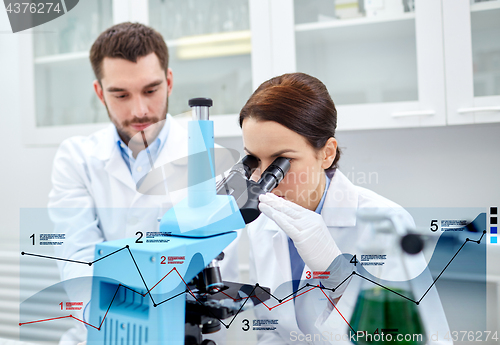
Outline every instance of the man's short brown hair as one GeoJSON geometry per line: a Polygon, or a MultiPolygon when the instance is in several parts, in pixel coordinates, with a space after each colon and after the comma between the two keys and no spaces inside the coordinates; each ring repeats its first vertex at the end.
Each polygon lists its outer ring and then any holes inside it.
{"type": "Polygon", "coordinates": [[[152,53],[156,54],[162,67],[166,74],[168,67],[168,61],[169,59],[167,46],[161,34],[149,27],[139,23],[124,22],[113,26],[101,33],[92,46],[90,52],[90,60],[96,78],[100,82],[103,76],[102,63],[105,57],[116,58],[121,58],[136,63],[138,58],[146,56],[152,53]]]}

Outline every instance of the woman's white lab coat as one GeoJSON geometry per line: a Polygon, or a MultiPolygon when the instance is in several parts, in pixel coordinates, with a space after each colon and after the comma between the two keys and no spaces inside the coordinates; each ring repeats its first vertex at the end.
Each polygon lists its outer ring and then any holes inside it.
{"type": "MultiPolygon", "coordinates": [[[[357,286],[362,278],[354,276],[334,292],[324,290],[314,289],[278,306],[279,302],[272,298],[265,302],[272,310],[262,305],[256,306],[255,313],[257,320],[275,320],[266,326],[269,330],[258,330],[259,344],[319,344],[338,343],[345,342],[348,331],[347,324],[350,320],[357,296],[357,286]],[[335,310],[331,301],[342,295],[335,310]]],[[[331,278],[321,281],[317,279],[307,280],[312,271],[306,265],[303,270],[300,288],[307,282],[313,285],[318,285],[320,281],[325,287],[334,287],[343,281],[356,268],[348,260],[354,255],[360,260],[359,241],[368,237],[369,225],[356,219],[356,212],[362,208],[373,208],[391,213],[396,220],[409,227],[414,227],[414,222],[410,215],[398,205],[367,189],[355,186],[337,169],[332,178],[321,214],[337,245],[347,259],[332,266],[331,278]]],[[[293,292],[290,260],[287,235],[271,220],[262,214],[258,219],[247,227],[250,243],[250,278],[252,282],[271,289],[272,293],[280,300],[293,292]]],[[[443,338],[448,330],[448,324],[436,289],[434,286],[422,301],[418,308],[424,321],[428,337],[439,331],[440,343],[445,343],[443,338]]],[[[425,281],[424,286],[415,287],[414,294],[418,299],[433,282],[422,254],[406,260],[409,274],[412,278],[422,274],[420,281],[425,281]]],[[[310,290],[306,286],[300,293],[310,290]]]]}

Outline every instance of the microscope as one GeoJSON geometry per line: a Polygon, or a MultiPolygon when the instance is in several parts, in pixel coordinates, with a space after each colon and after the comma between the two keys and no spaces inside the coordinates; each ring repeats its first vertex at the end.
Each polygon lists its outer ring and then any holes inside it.
{"type": "Polygon", "coordinates": [[[89,321],[88,334],[88,344],[121,345],[164,344],[171,345],[215,345],[214,341],[202,338],[202,334],[209,334],[221,330],[221,320],[233,317],[240,311],[269,299],[269,288],[223,281],[221,275],[218,262],[223,259],[223,251],[237,236],[235,230],[243,228],[259,216],[258,196],[271,191],[279,184],[290,168],[289,159],[277,158],[262,174],[258,182],[250,179],[258,164],[256,157],[246,156],[230,169],[229,175],[216,184],[215,178],[213,121],[209,121],[209,109],[213,100],[206,98],[189,99],[189,104],[192,109],[192,119],[188,124],[188,196],[166,212],[160,221],[159,230],[160,240],[150,241],[134,238],[105,242],[95,245],[95,260],[103,259],[94,269],[89,321]]]}

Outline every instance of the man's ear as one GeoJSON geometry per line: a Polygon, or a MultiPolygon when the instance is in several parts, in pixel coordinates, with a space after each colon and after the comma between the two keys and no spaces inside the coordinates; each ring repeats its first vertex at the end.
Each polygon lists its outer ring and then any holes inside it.
{"type": "Polygon", "coordinates": [[[171,97],[170,96],[171,92],[172,92],[173,84],[173,74],[171,68],[168,68],[166,73],[167,87],[167,96],[171,97]]]}
{"type": "Polygon", "coordinates": [[[104,99],[102,86],[98,80],[94,80],[93,84],[94,90],[96,94],[104,106],[106,106],[104,99]]]}
{"type": "Polygon", "coordinates": [[[330,137],[326,143],[322,150],[323,156],[323,161],[321,167],[324,169],[328,169],[332,164],[333,163],[336,156],[337,148],[337,141],[334,137],[330,137]]]}

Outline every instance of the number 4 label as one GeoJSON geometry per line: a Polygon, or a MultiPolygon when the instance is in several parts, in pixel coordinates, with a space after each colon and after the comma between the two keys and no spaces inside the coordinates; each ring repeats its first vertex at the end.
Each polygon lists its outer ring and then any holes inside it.
{"type": "Polygon", "coordinates": [[[354,255],[350,261],[351,264],[352,262],[354,265],[355,267],[358,262],[359,264],[359,262],[356,257],[356,255],[354,255]]]}

